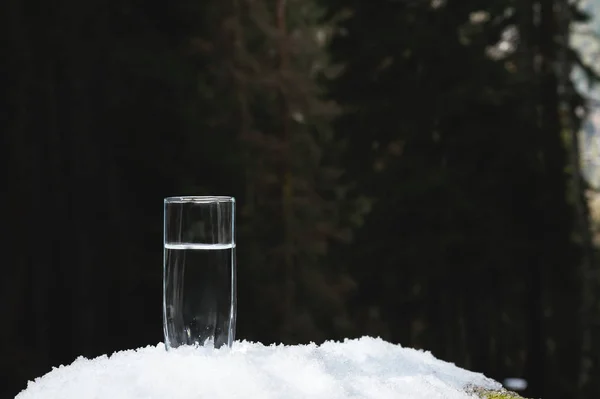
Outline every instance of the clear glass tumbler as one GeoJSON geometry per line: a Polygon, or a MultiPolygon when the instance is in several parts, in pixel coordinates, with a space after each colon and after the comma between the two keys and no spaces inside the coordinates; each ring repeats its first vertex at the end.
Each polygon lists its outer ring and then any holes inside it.
{"type": "Polygon", "coordinates": [[[163,320],[166,350],[183,345],[208,346],[217,348],[224,345],[231,346],[235,338],[236,310],[235,199],[231,197],[217,196],[185,196],[164,198],[164,258],[163,291],[163,320]]]}

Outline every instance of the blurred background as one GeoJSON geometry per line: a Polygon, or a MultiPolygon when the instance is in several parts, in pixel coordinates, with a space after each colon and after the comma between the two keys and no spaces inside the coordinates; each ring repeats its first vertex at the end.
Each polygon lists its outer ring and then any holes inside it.
{"type": "Polygon", "coordinates": [[[162,342],[162,198],[172,195],[232,194],[238,200],[238,338],[263,342],[304,343],[369,335],[432,352],[437,357],[497,379],[522,378],[528,382],[522,395],[547,398],[600,398],[600,239],[599,160],[600,95],[595,91],[600,22],[592,17],[600,2],[557,0],[186,0],[165,2],[98,0],[3,0],[0,4],[0,119],[2,172],[2,271],[0,279],[0,399],[13,398],[31,380],[80,356],[90,357],[162,342]]]}

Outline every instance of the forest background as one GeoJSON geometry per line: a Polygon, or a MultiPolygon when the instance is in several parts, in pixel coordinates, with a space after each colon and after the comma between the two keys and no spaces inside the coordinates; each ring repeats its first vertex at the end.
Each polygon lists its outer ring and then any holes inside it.
{"type": "Polygon", "coordinates": [[[570,45],[570,31],[590,18],[574,2],[565,0],[181,0],[176,2],[3,0],[0,4],[0,88],[0,154],[3,164],[2,271],[0,282],[0,399],[13,398],[30,380],[81,355],[90,357],[162,341],[162,199],[168,195],[235,195],[238,203],[238,338],[264,342],[304,343],[369,335],[432,352],[435,356],[495,378],[519,377],[528,380],[527,397],[562,398],[600,398],[600,293],[599,268],[592,188],[582,177],[578,133],[587,115],[588,104],[574,85],[573,70],[591,84],[598,79],[592,66],[570,45]]]}

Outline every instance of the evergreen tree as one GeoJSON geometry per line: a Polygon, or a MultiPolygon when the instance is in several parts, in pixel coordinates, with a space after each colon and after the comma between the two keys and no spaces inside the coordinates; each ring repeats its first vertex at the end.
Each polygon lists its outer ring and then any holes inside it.
{"type": "Polygon", "coordinates": [[[345,185],[340,182],[341,171],[337,165],[341,145],[329,126],[338,111],[334,102],[325,100],[316,79],[328,69],[326,49],[327,27],[317,23],[320,16],[319,8],[310,2],[290,1],[269,2],[237,0],[219,3],[214,31],[193,41],[210,53],[212,68],[202,81],[211,97],[214,130],[225,132],[232,155],[219,162],[218,168],[235,165],[234,180],[244,186],[229,185],[239,199],[240,208],[238,261],[239,265],[239,336],[264,341],[303,342],[343,336],[351,326],[346,316],[344,297],[354,285],[346,273],[326,261],[329,245],[348,241],[361,213],[356,200],[348,197],[345,185]]]}

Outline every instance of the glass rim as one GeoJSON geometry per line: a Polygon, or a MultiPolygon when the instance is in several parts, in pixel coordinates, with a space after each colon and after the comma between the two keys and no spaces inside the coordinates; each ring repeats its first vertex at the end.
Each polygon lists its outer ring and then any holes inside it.
{"type": "Polygon", "coordinates": [[[218,202],[235,203],[235,198],[231,196],[218,196],[213,195],[209,196],[175,196],[163,198],[165,203],[213,203],[218,202]]]}

